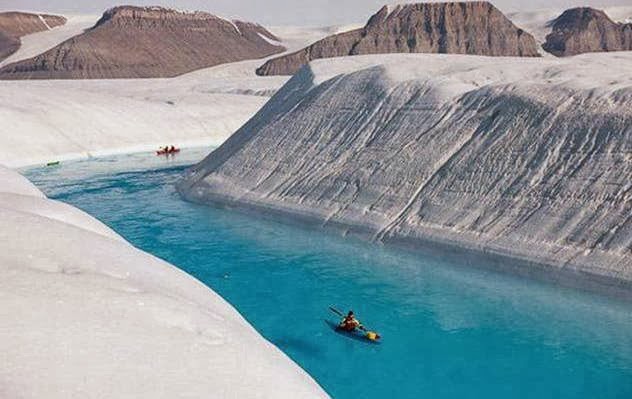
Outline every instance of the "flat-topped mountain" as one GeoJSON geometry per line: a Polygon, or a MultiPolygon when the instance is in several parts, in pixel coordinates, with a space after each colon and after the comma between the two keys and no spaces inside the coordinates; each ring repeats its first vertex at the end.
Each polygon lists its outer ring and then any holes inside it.
{"type": "Polygon", "coordinates": [[[568,56],[590,52],[624,51],[632,50],[632,23],[618,23],[611,20],[605,12],[587,7],[580,7],[567,10],[552,22],[552,32],[547,35],[543,48],[547,51],[557,56],[568,56]]]}
{"type": "Polygon", "coordinates": [[[231,21],[203,12],[187,13],[159,7],[143,7],[121,6],[106,11],[94,27],[35,57],[5,66],[0,71],[0,79],[44,79],[129,78],[171,77],[195,70],[224,63],[263,57],[284,51],[277,38],[258,24],[239,21],[231,21]]]}
{"type": "Polygon", "coordinates": [[[300,51],[268,61],[256,71],[260,75],[282,75],[293,74],[303,65],[315,59],[354,55],[388,53],[442,53],[496,56],[539,56],[536,42],[530,34],[517,27],[489,2],[447,2],[445,3],[422,3],[382,7],[362,28],[330,36],[323,39],[300,51]]]}
{"type": "Polygon", "coordinates": [[[0,15],[0,60],[3,60],[16,51],[20,46],[20,37],[34,33],[47,30],[66,23],[66,18],[60,16],[44,14],[38,14],[19,12],[2,12],[0,15]]]}

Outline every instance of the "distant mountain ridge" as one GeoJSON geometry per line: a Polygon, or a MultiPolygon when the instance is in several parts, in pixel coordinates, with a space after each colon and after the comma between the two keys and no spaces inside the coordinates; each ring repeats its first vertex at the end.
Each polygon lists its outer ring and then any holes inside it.
{"type": "Polygon", "coordinates": [[[278,38],[258,24],[239,21],[230,21],[205,12],[188,13],[160,7],[145,7],[121,6],[107,10],[92,28],[35,57],[8,65],[0,70],[0,79],[67,79],[171,77],[195,70],[224,63],[268,56],[286,50],[276,43],[278,38]]]}
{"type": "Polygon", "coordinates": [[[257,70],[258,75],[282,75],[293,74],[302,66],[315,59],[367,54],[390,53],[439,53],[485,55],[490,56],[539,56],[535,39],[528,33],[516,26],[488,1],[469,2],[421,3],[382,7],[362,28],[327,37],[298,52],[270,60],[257,70]]]}
{"type": "Polygon", "coordinates": [[[20,37],[30,34],[50,29],[62,25],[66,23],[66,18],[61,16],[45,14],[39,14],[20,12],[0,12],[0,61],[5,59],[19,49],[21,44],[20,37]]]}
{"type": "Polygon", "coordinates": [[[564,11],[552,24],[552,32],[547,35],[543,48],[547,51],[557,56],[569,56],[589,52],[622,51],[632,50],[632,23],[618,23],[609,18],[605,12],[588,7],[579,7],[564,11]]]}

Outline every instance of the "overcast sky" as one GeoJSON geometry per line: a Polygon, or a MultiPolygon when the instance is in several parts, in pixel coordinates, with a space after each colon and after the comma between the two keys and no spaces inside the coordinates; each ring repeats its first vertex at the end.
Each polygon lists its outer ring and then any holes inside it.
{"type": "MultiPolygon", "coordinates": [[[[187,10],[202,10],[228,17],[258,22],[269,25],[335,25],[347,23],[363,22],[384,4],[394,2],[390,0],[119,0],[0,0],[0,10],[18,10],[41,11],[64,13],[81,13],[100,14],[106,9],[118,4],[161,5],[187,10]]],[[[494,0],[494,4],[505,12],[543,8],[561,7],[565,8],[581,5],[603,6],[610,5],[632,5],[632,0],[494,0]]]]}

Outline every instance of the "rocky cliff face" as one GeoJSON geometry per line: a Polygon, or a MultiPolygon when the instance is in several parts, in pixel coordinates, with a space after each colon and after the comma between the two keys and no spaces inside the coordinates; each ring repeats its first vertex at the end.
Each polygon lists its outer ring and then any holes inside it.
{"type": "Polygon", "coordinates": [[[538,56],[536,41],[532,36],[517,27],[489,2],[452,2],[450,3],[426,3],[391,6],[385,6],[374,15],[363,28],[328,37],[298,52],[270,60],[256,71],[261,75],[287,75],[295,73],[301,66],[314,59],[366,54],[393,53],[437,53],[468,54],[492,56],[538,56]]]}
{"type": "Polygon", "coordinates": [[[20,46],[20,37],[30,34],[47,30],[65,24],[66,20],[64,17],[44,14],[35,14],[19,12],[4,12],[0,14],[0,60],[3,60],[16,51],[20,46]]]}
{"type": "Polygon", "coordinates": [[[590,52],[623,51],[632,50],[632,23],[623,24],[614,22],[602,11],[586,7],[580,7],[567,10],[553,21],[551,33],[547,35],[543,49],[557,56],[568,56],[590,52]]]}
{"type": "Polygon", "coordinates": [[[20,37],[25,35],[50,29],[62,25],[66,23],[66,18],[61,16],[42,14],[37,14],[18,12],[4,12],[0,14],[0,30],[6,34],[16,37],[20,37]]]}
{"type": "Polygon", "coordinates": [[[379,241],[418,248],[438,247],[463,248],[514,259],[501,262],[501,269],[520,269],[522,259],[535,268],[525,267],[526,273],[542,270],[594,281],[608,281],[607,286],[626,286],[632,294],[632,108],[632,90],[629,79],[630,52],[569,60],[426,55],[362,56],[312,62],[296,74],[254,118],[189,173],[178,189],[188,199],[202,203],[217,203],[331,227],[379,241]],[[598,72],[608,67],[607,77],[598,72]]]}
{"type": "Polygon", "coordinates": [[[93,28],[36,57],[9,65],[0,70],[0,79],[111,78],[134,78],[169,77],[218,64],[268,56],[283,51],[283,47],[275,43],[277,38],[259,25],[238,21],[233,22],[203,12],[187,13],[156,7],[139,7],[123,6],[108,10],[93,28]]]}
{"type": "Polygon", "coordinates": [[[18,50],[20,46],[20,42],[19,38],[8,35],[0,30],[0,61],[5,59],[18,50]]]}

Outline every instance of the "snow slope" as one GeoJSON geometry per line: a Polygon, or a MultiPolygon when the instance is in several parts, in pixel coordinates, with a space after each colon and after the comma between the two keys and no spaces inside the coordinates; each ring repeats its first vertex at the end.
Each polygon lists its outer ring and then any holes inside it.
{"type": "Polygon", "coordinates": [[[245,95],[219,94],[208,92],[202,81],[195,80],[182,82],[178,79],[155,79],[149,80],[93,81],[85,83],[80,81],[44,81],[0,82],[0,135],[4,141],[0,154],[0,163],[13,167],[67,159],[124,152],[156,150],[158,146],[173,144],[183,147],[217,145],[251,117],[265,102],[268,98],[245,95]]]}
{"type": "Polygon", "coordinates": [[[27,179],[21,175],[11,170],[1,167],[0,168],[0,181],[2,181],[2,192],[26,196],[43,198],[45,197],[41,191],[27,179]]]}
{"type": "Polygon", "coordinates": [[[317,398],[327,396],[309,376],[263,338],[227,303],[206,287],[173,266],[133,247],[92,217],[69,206],[48,200],[27,181],[16,173],[0,167],[0,178],[3,182],[0,194],[0,266],[3,277],[0,281],[0,354],[0,396],[8,398],[203,398],[317,398]]]}
{"type": "MultiPolygon", "coordinates": [[[[599,281],[609,289],[624,286],[632,294],[632,107],[632,52],[583,55],[566,59],[531,59],[436,55],[397,55],[359,56],[314,62],[292,78],[255,117],[193,169],[179,188],[185,198],[202,203],[219,203],[334,227],[378,241],[416,247],[457,247],[522,260],[528,265],[522,272],[541,270],[583,281],[599,281]]],[[[514,267],[515,261],[503,261],[501,267],[514,267]]]]}

